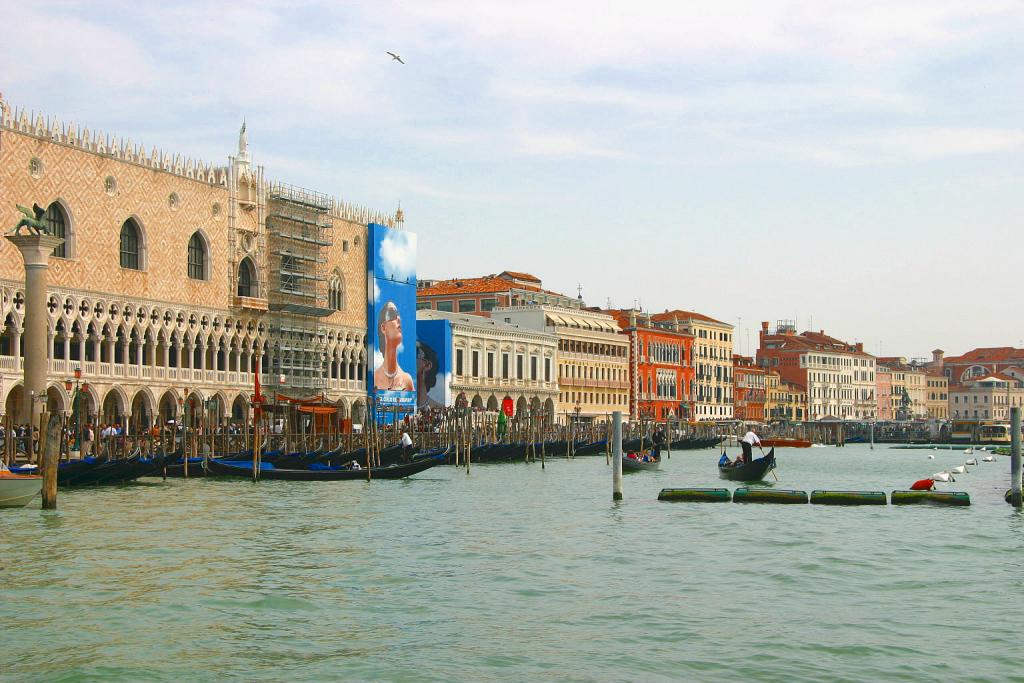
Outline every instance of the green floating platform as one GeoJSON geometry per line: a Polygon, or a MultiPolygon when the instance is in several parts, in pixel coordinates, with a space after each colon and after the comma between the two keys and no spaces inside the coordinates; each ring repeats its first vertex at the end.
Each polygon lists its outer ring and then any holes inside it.
{"type": "Polygon", "coordinates": [[[926,504],[948,506],[970,506],[970,500],[969,494],[965,492],[930,491],[896,490],[891,493],[891,505],[903,505],[926,504]]]}
{"type": "Polygon", "coordinates": [[[808,504],[808,498],[807,491],[789,490],[737,488],[733,495],[733,503],[763,503],[786,504],[808,504]]]}
{"type": "Polygon", "coordinates": [[[729,502],[731,499],[731,492],[725,488],[665,488],[660,491],[658,498],[659,501],[694,502],[729,502]]]}
{"type": "Polygon", "coordinates": [[[870,505],[887,505],[888,501],[886,493],[882,491],[842,491],[816,490],[810,494],[810,504],[845,506],[870,505]]]}

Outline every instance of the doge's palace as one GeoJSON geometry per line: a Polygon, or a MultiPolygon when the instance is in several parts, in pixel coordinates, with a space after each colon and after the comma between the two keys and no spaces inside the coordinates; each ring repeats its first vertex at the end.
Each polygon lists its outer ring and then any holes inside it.
{"type": "MultiPolygon", "coordinates": [[[[265,388],[293,397],[320,396],[338,408],[338,416],[360,421],[366,397],[366,223],[401,224],[403,216],[372,212],[325,195],[265,179],[263,167],[251,164],[245,125],[239,133],[237,151],[221,166],[189,159],[11,107],[0,96],[0,228],[10,229],[20,216],[15,204],[44,206],[50,232],[66,240],[50,260],[48,300],[48,365],[46,402],[50,411],[70,413],[77,383],[80,415],[104,422],[125,422],[134,429],[177,416],[183,407],[218,415],[221,420],[242,419],[247,413],[257,367],[265,388]],[[301,295],[309,302],[301,307],[276,304],[301,295]],[[318,236],[311,238],[300,227],[315,222],[318,236]],[[314,222],[296,212],[296,207],[313,212],[314,222]]],[[[0,342],[0,408],[20,422],[23,351],[24,268],[16,248],[0,239],[0,304],[4,321],[0,342]]]]}

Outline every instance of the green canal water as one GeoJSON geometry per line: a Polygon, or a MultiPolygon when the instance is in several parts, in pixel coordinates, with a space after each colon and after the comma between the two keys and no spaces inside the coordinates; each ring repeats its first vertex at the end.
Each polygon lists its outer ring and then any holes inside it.
{"type": "MultiPolygon", "coordinates": [[[[721,681],[1023,681],[1020,615],[1024,597],[1024,518],[1001,499],[1009,480],[1009,457],[981,464],[943,488],[970,492],[970,508],[786,506],[658,503],[655,496],[663,486],[717,486],[714,450],[674,454],[659,473],[626,474],[624,502],[611,502],[611,475],[602,456],[531,464],[436,468],[409,480],[333,483],[149,480],[133,486],[61,492],[58,512],[0,509],[0,681],[313,681],[326,680],[461,681],[721,681]]],[[[779,487],[890,490],[964,461],[960,452],[926,452],[851,445],[843,449],[779,450],[779,487]]]]}

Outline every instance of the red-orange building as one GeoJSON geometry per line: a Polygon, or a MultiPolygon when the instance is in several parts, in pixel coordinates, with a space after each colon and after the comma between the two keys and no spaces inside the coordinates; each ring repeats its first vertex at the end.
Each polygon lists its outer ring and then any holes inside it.
{"type": "Polygon", "coordinates": [[[630,398],[630,419],[642,417],[660,420],[671,418],[691,419],[694,415],[692,399],[692,386],[694,375],[692,353],[694,338],[692,334],[671,329],[668,324],[659,324],[650,314],[630,309],[615,309],[602,311],[613,316],[624,334],[629,337],[630,398]]]}
{"type": "Polygon", "coordinates": [[[734,396],[734,415],[737,420],[752,422],[765,422],[766,386],[766,369],[758,366],[751,357],[735,354],[732,356],[733,364],[734,396]]]}
{"type": "Polygon", "coordinates": [[[505,271],[499,274],[477,277],[442,280],[419,280],[417,292],[417,310],[426,309],[450,312],[475,314],[490,317],[490,311],[498,307],[543,304],[578,308],[580,304],[577,299],[543,289],[541,280],[531,274],[512,271],[505,271]]]}

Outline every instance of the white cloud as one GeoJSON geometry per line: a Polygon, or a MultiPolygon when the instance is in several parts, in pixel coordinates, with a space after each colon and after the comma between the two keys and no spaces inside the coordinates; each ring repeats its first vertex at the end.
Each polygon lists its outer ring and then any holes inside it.
{"type": "Polygon", "coordinates": [[[923,126],[917,127],[880,128],[872,131],[825,136],[820,135],[763,135],[764,131],[722,132],[721,136],[732,144],[771,157],[793,159],[836,167],[916,163],[963,156],[992,154],[1009,151],[1024,145],[1024,129],[1007,128],[939,127],[923,126]]]}
{"type": "Polygon", "coordinates": [[[416,268],[416,233],[402,231],[391,231],[381,242],[379,253],[380,267],[383,273],[390,278],[402,281],[415,276],[416,268]]]}

